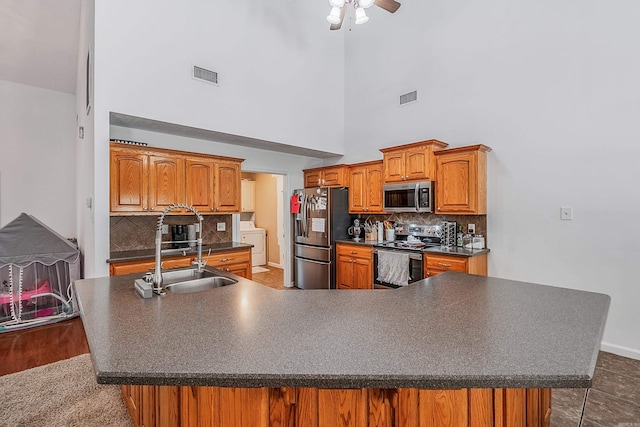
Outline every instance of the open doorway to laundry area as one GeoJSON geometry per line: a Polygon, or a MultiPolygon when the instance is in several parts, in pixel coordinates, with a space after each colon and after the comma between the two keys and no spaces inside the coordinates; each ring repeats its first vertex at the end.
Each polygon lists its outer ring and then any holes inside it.
{"type": "Polygon", "coordinates": [[[255,172],[242,172],[242,211],[240,215],[240,242],[254,244],[252,252],[253,280],[264,285],[279,289],[285,289],[284,283],[286,263],[285,239],[283,210],[284,196],[284,175],[255,172]]]}

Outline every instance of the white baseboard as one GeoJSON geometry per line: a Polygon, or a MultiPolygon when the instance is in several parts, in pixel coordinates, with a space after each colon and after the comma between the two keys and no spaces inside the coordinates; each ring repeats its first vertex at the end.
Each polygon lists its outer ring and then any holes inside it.
{"type": "Polygon", "coordinates": [[[278,268],[283,269],[283,266],[280,264],[272,262],[268,262],[268,265],[274,267],[278,268]]]}
{"type": "Polygon", "coordinates": [[[621,356],[631,358],[636,360],[640,360],[640,350],[607,343],[601,341],[601,347],[600,345],[601,350],[621,356]]]}

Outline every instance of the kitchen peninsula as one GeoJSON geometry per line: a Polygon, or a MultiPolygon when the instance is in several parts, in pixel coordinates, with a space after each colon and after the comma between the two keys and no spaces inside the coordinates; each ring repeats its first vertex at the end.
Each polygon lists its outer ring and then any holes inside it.
{"type": "Polygon", "coordinates": [[[123,385],[123,395],[136,425],[311,426],[528,426],[548,425],[551,405],[551,388],[590,387],[610,300],[606,295],[448,271],[397,290],[346,291],[324,290],[303,291],[271,289],[240,277],[237,284],[203,292],[139,299],[132,286],[136,274],[75,281],[75,285],[98,383],[123,385]]]}

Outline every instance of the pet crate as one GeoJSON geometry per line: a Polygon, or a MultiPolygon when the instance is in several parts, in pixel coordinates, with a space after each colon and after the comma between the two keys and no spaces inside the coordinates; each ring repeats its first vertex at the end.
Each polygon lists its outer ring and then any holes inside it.
{"type": "Polygon", "coordinates": [[[56,322],[78,316],[79,312],[73,293],[72,282],[80,278],[80,252],[75,244],[61,236],[31,215],[23,213],[0,230],[0,332],[11,331],[56,322]]]}

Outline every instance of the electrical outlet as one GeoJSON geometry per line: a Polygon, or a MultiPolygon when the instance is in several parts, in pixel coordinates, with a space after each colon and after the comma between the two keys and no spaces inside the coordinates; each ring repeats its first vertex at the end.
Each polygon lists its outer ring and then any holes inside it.
{"type": "Polygon", "coordinates": [[[475,224],[468,224],[468,233],[471,234],[475,234],[475,224]]]}
{"type": "Polygon", "coordinates": [[[226,223],[222,222],[218,223],[217,224],[217,231],[225,231],[226,229],[226,223]]]}
{"type": "Polygon", "coordinates": [[[162,227],[162,234],[168,234],[169,232],[169,228],[168,224],[163,224],[162,227]]]}
{"type": "Polygon", "coordinates": [[[572,208],[570,207],[561,207],[561,220],[572,220],[572,208]]]}

